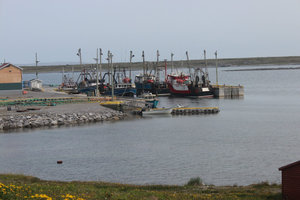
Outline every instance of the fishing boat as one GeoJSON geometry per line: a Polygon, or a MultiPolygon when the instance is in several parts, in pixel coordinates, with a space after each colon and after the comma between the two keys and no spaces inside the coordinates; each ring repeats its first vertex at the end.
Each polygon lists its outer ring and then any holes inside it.
{"type": "Polygon", "coordinates": [[[154,108],[156,109],[151,109],[143,111],[142,110],[142,114],[143,116],[152,115],[167,115],[172,113],[173,108],[154,108]]]}
{"type": "Polygon", "coordinates": [[[158,104],[159,101],[158,98],[155,97],[157,96],[151,93],[144,93],[139,96],[139,97],[145,100],[146,104],[146,107],[152,108],[156,108],[158,104]]]}
{"type": "MultiPolygon", "coordinates": [[[[119,96],[128,96],[132,97],[136,95],[137,91],[133,83],[128,82],[126,78],[124,78],[122,82],[119,82],[119,83],[115,81],[114,88],[114,95],[119,96]]],[[[100,93],[104,95],[112,95],[112,86],[108,84],[104,84],[106,85],[101,85],[100,89],[100,93]]]]}
{"type": "Polygon", "coordinates": [[[135,80],[134,82],[137,90],[137,94],[139,95],[143,93],[144,92],[149,92],[155,94],[164,94],[169,93],[169,90],[167,86],[166,82],[157,80],[157,78],[152,74],[138,74],[140,75],[136,75],[135,80]]]}
{"type": "Polygon", "coordinates": [[[200,67],[194,68],[191,67],[189,63],[189,59],[188,52],[186,51],[188,70],[189,68],[189,73],[187,74],[182,73],[184,72],[179,73],[175,73],[168,75],[167,80],[168,86],[172,95],[181,96],[192,96],[201,97],[212,98],[213,96],[213,92],[212,87],[209,80],[207,67],[206,60],[206,51],[204,51],[205,65],[205,71],[201,68],[200,67]],[[193,68],[193,72],[192,74],[192,70],[193,68]]]}
{"type": "Polygon", "coordinates": [[[101,102],[100,105],[106,107],[110,108],[114,110],[120,111],[124,111],[123,110],[124,101],[108,101],[104,102],[101,102]]]}
{"type": "Polygon", "coordinates": [[[198,75],[194,76],[196,78],[192,79],[191,75],[183,74],[185,73],[179,73],[181,74],[176,74],[168,75],[167,83],[171,94],[177,96],[194,96],[212,98],[213,96],[212,87],[208,84],[207,83],[204,76],[202,76],[201,81],[198,75]]]}

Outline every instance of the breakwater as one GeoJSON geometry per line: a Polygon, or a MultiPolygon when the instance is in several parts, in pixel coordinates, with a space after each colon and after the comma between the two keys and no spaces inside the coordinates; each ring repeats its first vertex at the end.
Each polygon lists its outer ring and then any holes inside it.
{"type": "MultiPolygon", "coordinates": [[[[260,57],[238,58],[218,58],[219,67],[238,66],[246,66],[269,65],[295,65],[300,64],[300,56],[284,56],[280,57],[260,57]]],[[[63,64],[59,65],[55,64],[51,65],[44,65],[36,67],[35,65],[29,66],[21,66],[23,69],[23,73],[35,73],[38,69],[38,72],[42,73],[53,72],[60,72],[64,69],[65,72],[71,72],[72,70],[80,72],[83,68],[89,68],[89,67],[93,68],[97,67],[95,63],[83,64],[82,68],[79,64],[63,64]]],[[[183,60],[172,61],[174,68],[181,68],[188,67],[187,61],[183,60]]],[[[190,66],[205,67],[205,60],[190,60],[189,62],[190,66]]],[[[133,70],[139,70],[143,69],[143,62],[134,62],[131,65],[133,70]]],[[[131,66],[130,65],[128,62],[119,62],[114,64],[122,68],[131,66]]],[[[207,59],[207,67],[215,67],[215,59],[207,59]]],[[[151,68],[151,67],[156,66],[156,62],[150,61],[151,62],[146,62],[147,66],[151,68]]],[[[107,64],[103,63],[101,68],[106,71],[108,70],[107,64]]],[[[164,65],[164,61],[160,61],[158,65],[164,65]]],[[[169,60],[166,65],[171,66],[171,62],[169,60]]]]}
{"type": "Polygon", "coordinates": [[[36,128],[48,126],[48,127],[52,126],[71,125],[81,124],[86,123],[106,121],[117,120],[123,119],[127,115],[117,111],[110,110],[101,113],[93,112],[89,112],[69,113],[65,114],[51,113],[52,112],[46,113],[31,113],[11,115],[0,116],[0,130],[4,130],[24,128],[36,128]]]}

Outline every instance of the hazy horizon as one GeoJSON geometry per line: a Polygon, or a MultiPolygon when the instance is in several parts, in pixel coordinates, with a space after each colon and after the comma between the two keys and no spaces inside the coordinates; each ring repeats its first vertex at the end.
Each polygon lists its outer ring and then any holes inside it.
{"type": "Polygon", "coordinates": [[[82,49],[83,63],[93,63],[97,48],[102,48],[104,53],[103,61],[109,49],[114,55],[114,62],[124,62],[129,61],[129,51],[132,50],[135,55],[133,62],[138,62],[142,60],[141,53],[144,49],[147,62],[156,60],[156,50],[160,50],[160,60],[166,59],[170,60],[170,53],[174,53],[174,60],[185,60],[185,51],[189,51],[190,59],[203,59],[203,49],[207,50],[207,58],[213,58],[217,49],[219,58],[265,57],[282,56],[300,56],[299,36],[300,25],[297,21],[300,17],[300,2],[296,0],[268,0],[260,1],[256,0],[248,1],[231,0],[225,1],[218,0],[214,1],[190,0],[186,1],[172,0],[157,1],[133,0],[124,1],[120,0],[113,0],[109,1],[99,0],[76,1],[68,0],[61,1],[55,0],[25,0],[0,0],[0,62],[6,61],[17,64],[34,64],[35,55],[37,51],[40,63],[75,63],[80,61],[77,55],[78,48],[82,49]]]}

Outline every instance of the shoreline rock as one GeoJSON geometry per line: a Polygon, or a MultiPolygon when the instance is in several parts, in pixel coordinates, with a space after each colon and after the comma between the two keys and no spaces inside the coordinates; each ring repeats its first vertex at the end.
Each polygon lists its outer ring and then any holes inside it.
{"type": "Polygon", "coordinates": [[[48,112],[50,113],[30,113],[15,115],[4,115],[0,117],[0,131],[5,130],[19,129],[26,128],[33,128],[57,126],[68,125],[73,125],[87,123],[95,122],[110,121],[114,121],[124,119],[128,114],[117,111],[110,110],[108,111],[99,113],[95,112],[88,112],[68,113],[60,114],[54,113],[48,112]]]}

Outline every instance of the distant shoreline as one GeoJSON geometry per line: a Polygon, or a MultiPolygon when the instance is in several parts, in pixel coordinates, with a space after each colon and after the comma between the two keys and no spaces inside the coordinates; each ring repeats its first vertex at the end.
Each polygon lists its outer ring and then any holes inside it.
{"type": "Polygon", "coordinates": [[[252,68],[242,69],[238,69],[224,70],[225,71],[230,71],[228,72],[233,71],[261,71],[276,70],[298,70],[300,69],[300,65],[299,67],[283,67],[273,68],[275,67],[269,68],[254,68],[250,69],[252,68]]]}
{"type": "MultiPolygon", "coordinates": [[[[218,67],[222,68],[224,67],[249,66],[268,66],[275,65],[273,66],[292,65],[300,65],[300,56],[286,56],[284,57],[262,57],[240,58],[230,58],[218,59],[218,67]]],[[[75,72],[80,72],[84,68],[96,68],[96,63],[91,63],[89,64],[83,64],[82,68],[79,64],[50,65],[42,66],[19,66],[23,68],[23,73],[28,74],[37,72],[41,73],[58,72],[71,72],[72,70],[75,72]]],[[[195,67],[205,67],[205,60],[190,60],[188,65],[195,67]]],[[[186,60],[180,60],[178,61],[174,61],[173,64],[174,68],[187,68],[188,66],[186,60]]],[[[134,71],[143,69],[143,62],[135,62],[131,64],[133,72],[134,71]]],[[[296,69],[300,69],[300,67],[291,68],[293,67],[286,68],[282,67],[280,68],[272,68],[250,69],[253,70],[277,70],[296,69]]],[[[130,65],[127,61],[126,63],[114,63],[115,67],[125,68],[129,71],[130,65]]],[[[215,59],[207,59],[207,67],[215,67],[216,63],[215,59]]],[[[146,67],[150,70],[156,66],[156,62],[150,61],[152,62],[146,62],[146,67]]],[[[102,70],[107,72],[108,68],[106,63],[102,65],[102,70]]],[[[167,67],[171,69],[171,62],[167,60],[167,67]]],[[[164,67],[164,62],[163,61],[159,62],[159,67],[164,67]]],[[[249,69],[241,69],[235,71],[249,71],[249,69]]]]}

